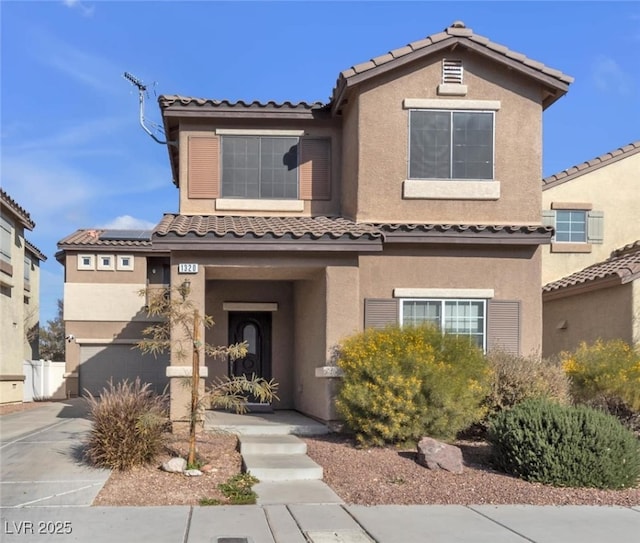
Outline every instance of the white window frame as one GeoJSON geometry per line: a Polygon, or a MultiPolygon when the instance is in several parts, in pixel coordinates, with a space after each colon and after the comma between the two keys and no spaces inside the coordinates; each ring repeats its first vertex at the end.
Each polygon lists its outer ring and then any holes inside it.
{"type": "Polygon", "coordinates": [[[11,221],[4,216],[0,216],[0,234],[3,240],[0,246],[0,259],[10,264],[12,260],[13,232],[14,227],[11,221]]]}
{"type": "MultiPolygon", "coordinates": [[[[487,345],[487,299],[473,298],[401,298],[399,301],[399,320],[400,326],[404,326],[404,306],[405,302],[433,302],[441,304],[440,322],[438,326],[443,333],[445,333],[446,302],[478,303],[482,303],[482,343],[481,347],[486,353],[487,345]]],[[[475,338],[478,335],[462,334],[457,334],[454,332],[446,332],[459,336],[475,338]]]]}
{"type": "Polygon", "coordinates": [[[113,271],[115,268],[115,262],[114,255],[106,254],[97,254],[97,269],[101,271],[113,271]],[[103,263],[103,259],[108,259],[108,264],[103,263]]]}
{"type": "Polygon", "coordinates": [[[134,271],[134,259],[133,255],[125,254],[127,255],[117,255],[117,271],[134,271]],[[126,259],[130,260],[127,265],[124,261],[126,259]]]}
{"type": "Polygon", "coordinates": [[[583,209],[555,209],[555,218],[554,222],[555,226],[555,232],[552,241],[555,243],[570,243],[587,244],[589,239],[588,224],[589,220],[588,211],[583,209]],[[577,222],[569,221],[569,231],[562,231],[570,235],[571,235],[571,225],[576,224],[582,224],[584,237],[580,240],[557,240],[558,230],[558,214],[563,212],[574,213],[581,213],[583,217],[583,221],[581,223],[577,222]]]}
{"type": "Polygon", "coordinates": [[[91,254],[77,254],[77,269],[83,271],[91,271],[95,270],[95,255],[91,254]],[[89,264],[83,264],[85,259],[89,260],[89,264]]]}

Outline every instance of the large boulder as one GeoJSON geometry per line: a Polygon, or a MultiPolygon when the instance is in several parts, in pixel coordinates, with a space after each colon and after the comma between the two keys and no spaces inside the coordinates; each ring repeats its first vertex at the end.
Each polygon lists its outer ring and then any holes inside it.
{"type": "Polygon", "coordinates": [[[172,473],[183,473],[187,466],[187,462],[184,458],[174,457],[162,464],[162,470],[172,473]]]}
{"type": "Polygon", "coordinates": [[[459,474],[463,472],[463,462],[461,449],[455,446],[444,443],[429,437],[423,437],[417,445],[417,462],[421,465],[433,470],[443,469],[450,472],[459,474]]]}

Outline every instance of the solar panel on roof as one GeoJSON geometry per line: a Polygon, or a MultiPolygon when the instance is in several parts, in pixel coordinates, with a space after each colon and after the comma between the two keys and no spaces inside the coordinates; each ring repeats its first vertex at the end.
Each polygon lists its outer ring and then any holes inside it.
{"type": "Polygon", "coordinates": [[[106,241],[149,241],[151,238],[151,230],[107,230],[99,236],[99,240],[106,241]]]}

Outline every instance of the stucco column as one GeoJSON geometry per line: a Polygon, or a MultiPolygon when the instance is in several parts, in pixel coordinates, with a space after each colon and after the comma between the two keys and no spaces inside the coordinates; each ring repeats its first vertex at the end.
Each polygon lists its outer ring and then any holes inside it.
{"type": "MultiPolygon", "coordinates": [[[[354,266],[333,266],[326,268],[326,360],[330,362],[336,347],[347,337],[362,330],[362,310],[360,301],[359,282],[359,269],[354,266]]],[[[335,409],[335,396],[340,377],[334,368],[327,367],[323,368],[316,368],[316,379],[325,386],[326,412],[322,419],[329,421],[338,419],[335,409]]]]}
{"type": "MultiPolygon", "coordinates": [[[[173,325],[171,332],[171,349],[170,364],[167,368],[167,375],[170,387],[170,418],[174,426],[189,422],[191,399],[191,378],[193,374],[193,345],[186,330],[179,325],[173,325]]],[[[192,305],[191,311],[197,311],[200,316],[204,315],[205,301],[205,274],[204,267],[199,264],[197,273],[179,273],[179,263],[186,260],[173,257],[171,265],[171,275],[172,295],[179,298],[184,294],[186,300],[190,301],[192,305]],[[182,285],[182,292],[178,291],[182,285]]],[[[199,353],[200,394],[204,394],[204,383],[208,371],[205,365],[204,350],[204,329],[201,319],[197,332],[200,344],[199,353]]],[[[189,332],[193,335],[193,318],[186,319],[190,327],[189,332]]],[[[194,261],[189,259],[189,264],[194,261]]]]}

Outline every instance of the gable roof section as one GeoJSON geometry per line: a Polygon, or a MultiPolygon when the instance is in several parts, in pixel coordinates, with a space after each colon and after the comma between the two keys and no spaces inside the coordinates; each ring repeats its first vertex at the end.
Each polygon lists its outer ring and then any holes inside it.
{"type": "Polygon", "coordinates": [[[337,111],[340,107],[347,89],[367,80],[406,64],[423,58],[442,50],[457,47],[463,47],[503,64],[509,68],[535,79],[549,88],[549,93],[542,102],[545,109],[566,93],[569,85],[573,82],[573,78],[563,73],[494,42],[483,36],[476,34],[461,21],[456,21],[442,32],[432,35],[359,64],[341,72],[334,89],[331,102],[333,111],[337,111]]]}
{"type": "MultiPolygon", "coordinates": [[[[111,236],[110,239],[101,239],[101,235],[108,231],[105,229],[81,229],[68,236],[58,242],[58,248],[66,250],[73,249],[83,249],[89,247],[99,249],[117,248],[140,249],[149,249],[151,246],[151,230],[149,230],[147,238],[131,239],[117,239],[116,235],[111,236]]],[[[107,230],[111,233],[117,233],[117,230],[107,230]]],[[[126,229],[121,232],[129,232],[126,229]]]]}
{"type": "Polygon", "coordinates": [[[35,227],[35,222],[31,218],[30,214],[8,195],[4,190],[0,188],[0,202],[9,209],[25,228],[32,231],[35,227]]]}
{"type": "Polygon", "coordinates": [[[572,274],[543,286],[543,296],[545,300],[578,293],[587,290],[625,284],[640,278],[640,239],[613,252],[609,259],[592,265],[572,274]]]}
{"type": "Polygon", "coordinates": [[[542,184],[542,191],[546,190],[601,168],[633,155],[640,153],[640,140],[638,140],[592,159],[559,172],[543,179],[542,184]]]}

